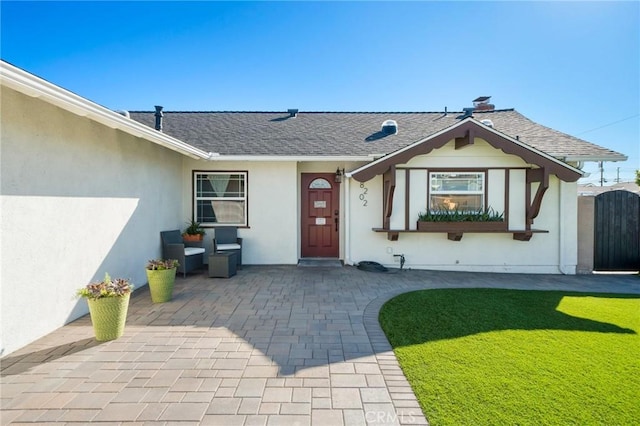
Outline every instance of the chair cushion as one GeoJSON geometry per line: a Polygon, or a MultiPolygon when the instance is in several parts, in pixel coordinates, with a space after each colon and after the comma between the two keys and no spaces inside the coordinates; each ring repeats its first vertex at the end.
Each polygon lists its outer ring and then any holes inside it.
{"type": "Polygon", "coordinates": [[[236,250],[241,249],[241,245],[236,243],[231,243],[229,244],[216,244],[218,250],[236,250]]]}
{"type": "Polygon", "coordinates": [[[198,254],[205,253],[205,249],[204,248],[194,247],[185,247],[184,252],[185,250],[185,256],[195,255],[198,254]]]}

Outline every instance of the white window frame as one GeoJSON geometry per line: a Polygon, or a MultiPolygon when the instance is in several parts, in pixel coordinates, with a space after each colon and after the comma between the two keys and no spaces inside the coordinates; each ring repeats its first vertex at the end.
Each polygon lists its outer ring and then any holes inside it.
{"type": "Polygon", "coordinates": [[[248,172],[244,171],[193,171],[193,219],[198,222],[204,227],[218,227],[227,226],[248,227],[248,172]],[[206,222],[198,217],[198,201],[240,201],[244,202],[243,222],[235,223],[206,222]],[[211,175],[239,175],[243,177],[243,193],[241,196],[229,197],[215,197],[199,196],[198,191],[198,179],[202,176],[209,176],[211,175]]]}
{"type": "Polygon", "coordinates": [[[454,171],[441,170],[437,171],[429,171],[429,177],[428,188],[429,192],[427,201],[429,210],[436,213],[441,207],[439,206],[431,206],[432,196],[437,195],[480,195],[481,199],[481,209],[484,211],[486,207],[486,200],[485,193],[487,181],[486,180],[486,172],[482,171],[469,170],[461,171],[454,171]],[[476,177],[481,177],[482,187],[476,190],[433,190],[433,179],[443,175],[476,175],[476,177]]]}

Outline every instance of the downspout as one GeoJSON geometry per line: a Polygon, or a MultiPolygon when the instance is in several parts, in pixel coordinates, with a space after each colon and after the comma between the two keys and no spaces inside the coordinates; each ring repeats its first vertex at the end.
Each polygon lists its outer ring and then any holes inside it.
{"type": "Polygon", "coordinates": [[[565,258],[565,243],[564,228],[563,223],[565,206],[563,194],[563,181],[558,178],[559,186],[559,194],[560,198],[559,203],[559,223],[558,227],[559,231],[559,265],[558,265],[560,273],[564,275],[568,275],[570,273],[566,271],[565,258]]]}
{"type": "Polygon", "coordinates": [[[352,265],[351,259],[350,226],[350,184],[351,180],[349,175],[345,173],[345,199],[344,218],[345,240],[345,257],[344,261],[345,265],[352,265]]]}

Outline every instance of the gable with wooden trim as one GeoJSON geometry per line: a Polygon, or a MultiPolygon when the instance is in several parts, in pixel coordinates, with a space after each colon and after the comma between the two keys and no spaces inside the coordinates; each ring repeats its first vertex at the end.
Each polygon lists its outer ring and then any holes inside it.
{"type": "MultiPolygon", "coordinates": [[[[580,170],[477,121],[472,118],[468,118],[435,134],[359,168],[347,174],[360,182],[366,182],[377,176],[382,176],[382,192],[383,196],[382,227],[374,228],[375,232],[386,232],[389,240],[396,241],[401,233],[410,232],[437,232],[416,230],[414,212],[410,214],[411,189],[412,175],[419,176],[423,181],[428,171],[447,170],[483,170],[487,177],[486,185],[493,198],[502,190],[505,224],[504,230],[494,230],[486,232],[512,232],[514,240],[529,241],[534,233],[547,231],[533,228],[534,222],[540,211],[545,194],[549,187],[549,179],[552,175],[564,182],[575,182],[583,175],[580,170]],[[522,160],[517,166],[475,167],[454,168],[452,164],[443,164],[436,167],[416,167],[411,165],[412,160],[428,154],[449,144],[458,152],[483,143],[501,151],[508,156],[514,156],[522,160]],[[404,201],[404,223],[392,222],[394,215],[394,206],[398,205],[396,189],[398,176],[404,176],[404,192],[401,197],[404,201]],[[524,200],[525,206],[521,209],[510,199],[510,195],[515,193],[524,200]],[[504,183],[496,185],[502,178],[504,183]]],[[[446,233],[449,239],[459,241],[465,231],[464,227],[454,226],[446,233]]]]}

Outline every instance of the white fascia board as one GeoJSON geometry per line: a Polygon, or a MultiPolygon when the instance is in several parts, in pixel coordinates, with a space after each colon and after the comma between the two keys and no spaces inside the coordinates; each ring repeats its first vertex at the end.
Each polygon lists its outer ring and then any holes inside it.
{"type": "Polygon", "coordinates": [[[585,156],[577,155],[562,157],[565,161],[572,162],[598,162],[602,161],[609,162],[628,161],[628,157],[624,155],[606,155],[608,156],[603,155],[597,156],[599,155],[583,155],[585,156]]]}
{"type": "Polygon", "coordinates": [[[31,97],[39,98],[76,115],[89,118],[106,126],[123,131],[136,137],[142,138],[195,159],[208,159],[216,155],[215,154],[203,151],[133,120],[51,83],[1,60],[0,65],[0,81],[1,85],[12,89],[31,97]]]}
{"type": "Polygon", "coordinates": [[[366,161],[370,161],[374,158],[368,155],[358,156],[293,156],[261,155],[215,155],[210,158],[211,161],[240,161],[263,162],[346,162],[354,161],[357,162],[366,161]]]}

